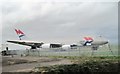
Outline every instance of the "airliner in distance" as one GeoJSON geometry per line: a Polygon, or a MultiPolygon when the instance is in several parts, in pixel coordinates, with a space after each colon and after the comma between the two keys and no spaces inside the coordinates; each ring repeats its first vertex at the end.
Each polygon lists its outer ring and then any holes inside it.
{"type": "Polygon", "coordinates": [[[24,40],[21,38],[25,36],[25,35],[21,30],[17,29],[15,29],[15,31],[19,37],[19,40],[7,40],[7,42],[18,44],[22,45],[29,46],[32,48],[30,49],[44,48],[59,48],[66,49],[70,49],[78,47],[91,47],[92,50],[97,50],[99,46],[104,45],[108,43],[108,40],[100,40],[96,41],[91,37],[84,37],[83,40],[78,43],[74,44],[66,45],[67,44],[57,43],[46,43],[34,41],[30,41],[24,40]]]}

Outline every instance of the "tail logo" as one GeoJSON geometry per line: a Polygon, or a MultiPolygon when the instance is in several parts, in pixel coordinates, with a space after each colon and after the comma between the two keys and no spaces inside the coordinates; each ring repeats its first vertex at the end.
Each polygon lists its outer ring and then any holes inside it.
{"type": "Polygon", "coordinates": [[[87,41],[91,41],[90,42],[94,40],[90,37],[85,37],[83,38],[87,41]]]}
{"type": "Polygon", "coordinates": [[[25,35],[22,31],[18,29],[19,30],[15,29],[16,32],[19,37],[19,38],[21,41],[21,37],[25,36],[25,35]]]}
{"type": "Polygon", "coordinates": [[[84,46],[89,45],[91,45],[91,42],[93,42],[93,39],[90,37],[84,37],[85,42],[84,45],[84,46]]]}

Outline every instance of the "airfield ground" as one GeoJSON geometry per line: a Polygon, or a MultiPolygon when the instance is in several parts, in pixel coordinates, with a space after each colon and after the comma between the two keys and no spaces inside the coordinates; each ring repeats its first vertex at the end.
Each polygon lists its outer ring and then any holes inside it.
{"type": "Polygon", "coordinates": [[[70,60],[62,58],[58,58],[48,57],[37,57],[29,56],[25,57],[15,56],[14,57],[8,56],[4,56],[1,58],[3,58],[2,62],[3,60],[2,64],[3,68],[2,66],[2,72],[27,72],[31,71],[34,67],[43,66],[55,65],[66,64],[72,64],[72,62],[70,60]]]}
{"type": "MultiPolygon", "coordinates": [[[[12,57],[10,56],[2,56],[2,70],[3,74],[10,74],[5,72],[32,72],[30,71],[36,72],[36,67],[38,71],[39,69],[39,68],[52,66],[57,65],[65,65],[80,64],[85,63],[87,60],[88,62],[95,61],[107,61],[114,64],[115,63],[116,65],[116,63],[120,65],[120,63],[118,63],[120,59],[120,57],[118,55],[118,48],[114,46],[115,47],[112,47],[113,54],[111,54],[111,52],[106,48],[100,48],[99,50],[95,51],[94,55],[91,56],[91,52],[93,52],[88,48],[84,49],[80,49],[79,51],[79,49],[75,50],[74,49],[69,51],[61,51],[45,50],[40,50],[39,52],[37,51],[29,51],[29,55],[28,52],[26,52],[24,53],[28,55],[26,56],[22,56],[22,58],[20,54],[19,54],[12,57]]],[[[116,66],[115,69],[117,69],[116,66]]],[[[105,67],[104,65],[103,68],[105,67]]]]}
{"type": "Polygon", "coordinates": [[[3,73],[1,74],[15,74],[20,72],[31,73],[33,74],[37,72],[49,71],[51,72],[54,68],[54,72],[58,71],[62,69],[63,73],[64,71],[66,72],[70,71],[74,72],[76,70],[86,71],[84,70],[87,66],[87,69],[89,69],[93,71],[101,71],[105,72],[103,71],[114,72],[118,72],[119,70],[118,66],[120,66],[120,62],[119,61],[120,57],[107,56],[101,57],[75,57],[65,56],[67,57],[60,56],[54,57],[56,56],[52,57],[36,57],[30,56],[24,57],[16,56],[12,57],[8,56],[7,57],[3,57],[3,61],[2,66],[3,64],[2,71],[3,73]],[[100,70],[95,70],[98,69],[100,70]]]}

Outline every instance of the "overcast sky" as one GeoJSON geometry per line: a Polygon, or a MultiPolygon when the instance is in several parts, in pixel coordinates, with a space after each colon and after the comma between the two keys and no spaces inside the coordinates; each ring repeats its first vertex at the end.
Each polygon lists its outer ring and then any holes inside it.
{"type": "MultiPolygon", "coordinates": [[[[6,43],[4,42],[9,39],[14,40],[18,39],[17,35],[15,33],[14,28],[17,28],[22,30],[26,35],[27,37],[25,38],[29,40],[42,41],[46,43],[48,42],[50,43],[54,42],[67,43],[74,43],[79,41],[84,36],[98,36],[100,35],[111,41],[113,43],[117,43],[118,39],[118,3],[116,2],[72,2],[63,2],[65,1],[60,2],[50,1],[42,2],[38,2],[18,1],[20,2],[14,1],[10,1],[12,2],[5,0],[7,1],[2,2],[1,7],[2,5],[2,43],[6,43]]],[[[1,30],[1,26],[0,28],[1,30]]]]}

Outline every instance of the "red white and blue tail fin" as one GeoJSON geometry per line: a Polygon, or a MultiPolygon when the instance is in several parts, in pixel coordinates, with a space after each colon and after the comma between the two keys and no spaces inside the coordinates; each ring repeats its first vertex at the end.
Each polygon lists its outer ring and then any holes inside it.
{"type": "Polygon", "coordinates": [[[19,37],[20,40],[22,40],[22,37],[26,36],[25,35],[21,30],[17,29],[15,29],[15,31],[19,37]]]}
{"type": "Polygon", "coordinates": [[[93,38],[89,37],[84,37],[84,41],[85,40],[84,46],[89,45],[91,45],[91,42],[93,42],[93,38]]]}

